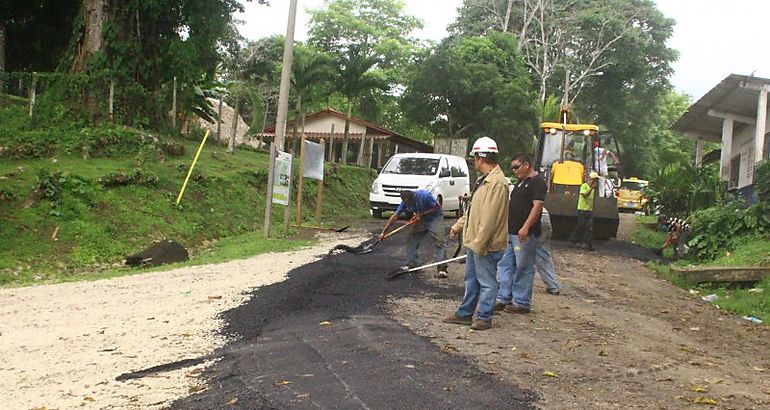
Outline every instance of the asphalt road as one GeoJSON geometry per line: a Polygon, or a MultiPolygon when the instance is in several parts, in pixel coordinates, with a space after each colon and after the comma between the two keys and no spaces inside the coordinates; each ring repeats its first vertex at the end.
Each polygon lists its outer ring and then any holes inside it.
{"type": "Polygon", "coordinates": [[[209,388],[173,403],[173,408],[188,409],[234,408],[253,409],[333,408],[338,409],[394,409],[431,408],[454,409],[484,408],[491,409],[529,408],[537,398],[534,394],[500,382],[493,376],[485,374],[459,357],[440,351],[438,347],[388,317],[384,304],[388,295],[436,294],[460,301],[463,290],[461,282],[449,289],[433,287],[412,274],[389,282],[384,277],[405,261],[392,255],[402,255],[405,235],[383,242],[372,253],[360,256],[343,253],[292,270],[287,281],[255,290],[246,304],[224,313],[226,324],[223,332],[232,338],[230,342],[212,356],[165,364],[130,377],[144,377],[171,368],[187,366],[213,357],[220,359],[203,373],[209,388]]]}

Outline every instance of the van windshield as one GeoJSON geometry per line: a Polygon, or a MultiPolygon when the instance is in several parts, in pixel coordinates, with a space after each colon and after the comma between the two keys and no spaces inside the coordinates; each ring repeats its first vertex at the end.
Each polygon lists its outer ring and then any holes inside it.
{"type": "Polygon", "coordinates": [[[439,160],[430,158],[401,157],[391,159],[382,170],[382,174],[396,174],[419,175],[432,175],[436,174],[439,164],[439,160]]]}

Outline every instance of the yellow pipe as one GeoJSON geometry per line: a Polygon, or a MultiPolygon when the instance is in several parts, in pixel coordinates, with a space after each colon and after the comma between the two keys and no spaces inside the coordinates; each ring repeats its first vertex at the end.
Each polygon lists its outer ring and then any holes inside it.
{"type": "Polygon", "coordinates": [[[178,206],[184,193],[185,189],[190,177],[199,156],[206,141],[209,134],[209,130],[207,130],[204,135],[203,139],[197,151],[186,177],[179,194],[176,200],[176,206],[178,206]]]}

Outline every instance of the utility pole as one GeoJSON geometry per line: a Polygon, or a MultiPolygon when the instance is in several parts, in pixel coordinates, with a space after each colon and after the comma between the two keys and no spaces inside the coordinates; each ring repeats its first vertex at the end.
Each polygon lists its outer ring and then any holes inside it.
{"type": "Polygon", "coordinates": [[[264,231],[264,237],[267,239],[269,235],[272,207],[273,181],[275,169],[275,161],[278,149],[283,150],[284,146],[288,105],[291,70],[293,55],[293,43],[297,4],[298,0],[290,0],[290,4],[287,28],[287,32],[285,38],[279,94],[276,130],[273,143],[271,144],[269,158],[269,170],[265,214],[263,227],[264,231]]]}

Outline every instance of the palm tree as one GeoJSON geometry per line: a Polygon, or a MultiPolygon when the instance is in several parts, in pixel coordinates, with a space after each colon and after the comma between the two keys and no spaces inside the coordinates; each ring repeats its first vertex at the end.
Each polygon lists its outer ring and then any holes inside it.
{"type": "Polygon", "coordinates": [[[331,69],[327,56],[310,47],[299,44],[294,48],[294,60],[292,66],[292,73],[291,84],[296,95],[295,118],[293,122],[293,137],[297,151],[301,148],[298,144],[297,132],[299,119],[304,123],[304,113],[302,109],[302,101],[303,95],[307,95],[313,86],[328,81],[331,77],[331,69]]]}
{"type": "MultiPolygon", "coordinates": [[[[378,57],[367,55],[365,47],[351,46],[347,49],[347,53],[342,55],[337,61],[337,89],[347,100],[347,113],[344,131],[344,136],[342,148],[342,159],[347,164],[347,158],[350,124],[352,113],[352,107],[354,99],[359,97],[366,93],[377,89],[382,90],[387,90],[388,86],[387,82],[384,78],[378,77],[372,69],[380,62],[378,57]]],[[[360,159],[364,145],[364,142],[362,138],[361,147],[359,154],[360,159]]]]}

